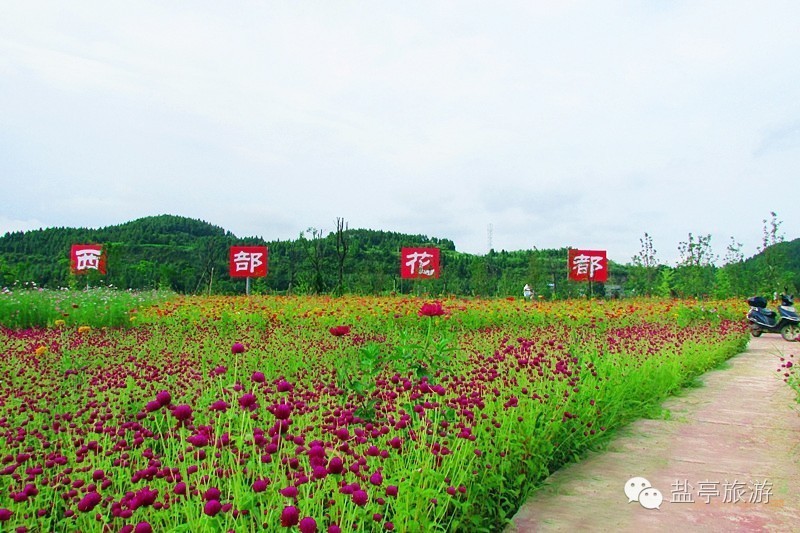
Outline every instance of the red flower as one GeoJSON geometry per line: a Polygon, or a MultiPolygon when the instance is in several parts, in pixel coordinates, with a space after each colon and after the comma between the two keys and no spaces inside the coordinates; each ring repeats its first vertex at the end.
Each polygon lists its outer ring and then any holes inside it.
{"type": "Polygon", "coordinates": [[[238,342],[237,342],[232,345],[231,350],[233,354],[239,354],[244,352],[245,348],[243,344],[238,342]]]}
{"type": "Polygon", "coordinates": [[[445,312],[442,306],[441,302],[436,301],[432,303],[425,303],[421,308],[418,313],[419,316],[428,316],[430,317],[443,315],[445,312]]]}
{"type": "Polygon", "coordinates": [[[350,326],[346,325],[341,325],[339,326],[332,327],[328,330],[332,335],[338,337],[346,335],[350,333],[350,326]]]}

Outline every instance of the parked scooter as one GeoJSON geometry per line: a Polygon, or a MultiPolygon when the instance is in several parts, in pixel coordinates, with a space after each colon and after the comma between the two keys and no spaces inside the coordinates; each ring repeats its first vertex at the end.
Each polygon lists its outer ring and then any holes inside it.
{"type": "Polygon", "coordinates": [[[776,312],[767,308],[767,301],[762,297],[751,297],[746,300],[751,307],[746,319],[750,322],[750,330],[753,337],[758,337],[763,333],[780,333],[783,338],[788,341],[800,341],[800,319],[793,305],[793,296],[781,294],[781,304],[776,312]]]}

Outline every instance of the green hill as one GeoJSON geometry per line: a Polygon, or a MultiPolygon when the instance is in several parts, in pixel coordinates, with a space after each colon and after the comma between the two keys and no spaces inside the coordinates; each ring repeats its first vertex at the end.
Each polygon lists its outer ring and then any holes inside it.
{"type": "MultiPolygon", "coordinates": [[[[267,278],[253,280],[254,290],[281,292],[331,292],[339,283],[335,235],[302,235],[294,241],[267,241],[259,237],[238,237],[220,227],[198,220],[178,216],[160,215],[97,229],[60,227],[6,234],[0,238],[0,285],[10,286],[18,282],[35,282],[38,286],[53,288],[103,283],[122,288],[167,288],[184,293],[212,292],[217,293],[241,292],[244,282],[228,277],[228,251],[231,244],[265,245],[269,247],[269,273],[267,278]],[[81,243],[103,243],[107,254],[107,276],[101,276],[95,272],[79,277],[72,275],[69,268],[69,253],[71,245],[81,243]]],[[[351,292],[375,293],[399,289],[397,253],[402,246],[437,246],[454,262],[450,269],[459,268],[458,254],[452,241],[424,236],[360,229],[344,232],[349,249],[344,262],[344,286],[351,292]]],[[[444,284],[444,280],[429,281],[432,289],[444,284]]]]}
{"type": "Polygon", "coordinates": [[[228,275],[228,248],[235,243],[269,246],[269,272],[266,278],[252,279],[252,291],[270,293],[337,293],[376,294],[392,292],[521,297],[522,285],[529,283],[537,295],[566,297],[588,293],[603,295],[608,288],[635,294],[742,296],[800,287],[800,239],[777,243],[756,256],[724,267],[669,267],[662,265],[648,271],[639,266],[610,263],[608,284],[589,286],[567,281],[566,248],[555,250],[492,251],[482,256],[458,252],[450,239],[366,229],[347,229],[341,233],[348,252],[337,251],[337,233],[306,232],[293,241],[267,241],[260,237],[240,237],[205,221],[170,215],[158,215],[98,229],[62,227],[4,234],[0,239],[0,287],[35,282],[37,286],[53,288],[104,284],[133,289],[165,288],[184,293],[243,293],[244,281],[228,275]],[[399,278],[399,248],[407,246],[435,246],[441,250],[442,274],[439,279],[407,281],[399,278]],[[103,243],[107,254],[107,275],[101,277],[96,271],[80,277],[70,273],[69,252],[72,244],[103,243]]]}

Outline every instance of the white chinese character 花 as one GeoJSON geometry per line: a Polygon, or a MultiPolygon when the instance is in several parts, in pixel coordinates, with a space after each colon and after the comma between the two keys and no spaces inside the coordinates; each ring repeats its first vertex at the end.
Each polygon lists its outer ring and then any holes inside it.
{"type": "Polygon", "coordinates": [[[245,271],[245,272],[254,273],[257,267],[261,266],[263,262],[261,259],[264,254],[259,252],[252,253],[244,251],[240,251],[234,255],[233,261],[236,267],[236,272],[245,271]]]}
{"type": "Polygon", "coordinates": [[[77,261],[76,266],[76,270],[99,269],[100,256],[102,255],[102,251],[94,249],[83,249],[81,250],[76,250],[75,254],[77,261]]]}
{"type": "Polygon", "coordinates": [[[406,256],[406,266],[410,267],[410,273],[415,274],[415,267],[417,267],[419,274],[432,276],[435,273],[433,269],[425,269],[431,262],[430,258],[434,256],[427,252],[415,252],[406,256]]]}

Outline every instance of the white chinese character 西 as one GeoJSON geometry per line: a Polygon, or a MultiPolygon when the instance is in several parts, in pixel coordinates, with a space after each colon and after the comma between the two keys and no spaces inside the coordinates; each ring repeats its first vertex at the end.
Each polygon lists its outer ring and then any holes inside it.
{"type": "Polygon", "coordinates": [[[102,253],[100,250],[90,249],[84,249],[80,250],[76,250],[75,254],[77,259],[76,270],[99,269],[99,263],[102,253]]]}

